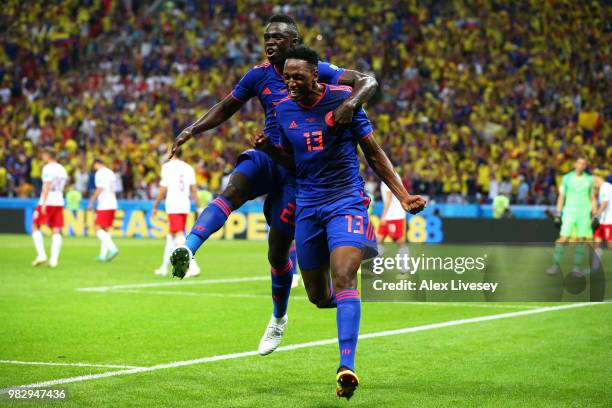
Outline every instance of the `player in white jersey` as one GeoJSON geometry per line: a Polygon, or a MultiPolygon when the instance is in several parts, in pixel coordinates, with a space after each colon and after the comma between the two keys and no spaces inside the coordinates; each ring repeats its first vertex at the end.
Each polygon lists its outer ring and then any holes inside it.
{"type": "Polygon", "coordinates": [[[591,268],[593,270],[599,269],[601,257],[603,256],[602,243],[604,240],[608,246],[612,239],[612,184],[604,180],[603,178],[595,176],[593,179],[594,187],[599,190],[598,197],[598,206],[594,215],[597,219],[598,226],[595,231],[594,236],[594,246],[595,256],[593,256],[591,268]]]}
{"type": "Polygon", "coordinates": [[[378,241],[378,251],[381,256],[384,251],[384,241],[387,236],[391,238],[398,246],[398,254],[403,257],[404,255],[408,256],[408,248],[406,244],[406,214],[399,200],[392,193],[386,184],[381,181],[380,191],[383,202],[383,211],[380,220],[377,237],[378,241]]]}
{"type": "MultiPolygon", "coordinates": [[[[162,165],[161,176],[159,193],[153,206],[153,214],[155,217],[160,202],[165,195],[165,206],[169,222],[169,230],[164,251],[162,264],[155,272],[156,275],[166,276],[172,251],[178,246],[185,244],[185,237],[184,232],[187,217],[191,209],[190,195],[196,203],[196,208],[200,208],[200,202],[196,187],[195,173],[192,167],[175,155],[172,159],[162,165]]],[[[184,277],[190,277],[199,275],[200,270],[194,258],[192,259],[188,271],[184,277]]]]}
{"type": "Polygon", "coordinates": [[[63,166],[58,163],[55,159],[55,152],[51,149],[45,148],[41,154],[41,159],[45,164],[42,170],[42,188],[41,197],[33,216],[33,229],[32,236],[38,257],[32,263],[33,267],[47,262],[47,258],[44,246],[42,231],[40,229],[40,225],[48,225],[52,230],[52,239],[51,252],[49,262],[49,266],[53,267],[57,266],[62,243],[61,229],[64,224],[63,216],[64,202],[63,190],[68,178],[67,174],[63,166]]]}
{"type": "Polygon", "coordinates": [[[95,159],[93,165],[95,172],[95,183],[96,189],[89,202],[88,210],[93,209],[94,202],[97,200],[96,214],[94,223],[96,228],[96,235],[100,239],[101,243],[100,255],[96,258],[97,261],[106,262],[115,258],[119,252],[110,235],[108,229],[112,227],[117,207],[116,190],[116,177],[113,171],[105,166],[101,159],[95,159]]]}

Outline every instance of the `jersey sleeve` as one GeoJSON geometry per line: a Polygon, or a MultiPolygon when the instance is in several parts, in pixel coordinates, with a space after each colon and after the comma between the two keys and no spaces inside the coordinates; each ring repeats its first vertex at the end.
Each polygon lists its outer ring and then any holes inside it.
{"type": "Polygon", "coordinates": [[[334,85],[337,84],[341,76],[344,74],[345,70],[344,68],[340,68],[332,64],[325,62],[319,62],[318,67],[318,81],[320,82],[334,85]]]}
{"type": "Polygon", "coordinates": [[[189,166],[189,170],[188,175],[189,175],[188,184],[189,186],[194,185],[196,185],[196,176],[193,167],[189,166]]]}
{"type": "Polygon", "coordinates": [[[373,132],[373,128],[371,123],[364,109],[360,108],[354,116],[351,126],[351,132],[353,136],[357,141],[371,136],[373,132]]]}
{"type": "Polygon", "coordinates": [[[562,180],[562,186],[564,190],[564,195],[567,195],[568,193],[569,184],[569,180],[571,176],[571,173],[569,173],[564,176],[562,180]]]}
{"type": "Polygon", "coordinates": [[[257,68],[257,67],[249,70],[241,79],[235,86],[231,93],[232,97],[242,102],[246,102],[253,97],[257,96],[257,85],[260,81],[263,70],[262,68],[257,68]]]}
{"type": "Polygon", "coordinates": [[[43,182],[51,182],[53,179],[53,173],[50,169],[49,166],[44,166],[46,167],[43,167],[41,178],[43,182]]]}
{"type": "Polygon", "coordinates": [[[287,139],[278,121],[282,118],[282,113],[279,117],[279,107],[277,106],[275,110],[273,115],[269,115],[267,118],[265,135],[269,137],[272,141],[272,137],[277,136],[278,138],[278,146],[283,147],[287,146],[285,144],[287,139]]]}
{"type": "Polygon", "coordinates": [[[102,188],[104,182],[102,173],[99,171],[97,171],[94,176],[95,186],[97,188],[102,188]]]}
{"type": "Polygon", "coordinates": [[[163,187],[168,187],[168,183],[167,176],[168,178],[167,172],[167,168],[166,166],[162,166],[160,178],[160,186],[163,187]]]}

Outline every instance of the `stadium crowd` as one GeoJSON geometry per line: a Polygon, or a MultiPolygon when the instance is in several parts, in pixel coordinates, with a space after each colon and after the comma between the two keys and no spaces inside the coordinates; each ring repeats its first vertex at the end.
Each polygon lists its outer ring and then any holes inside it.
{"type": "MultiPolygon", "coordinates": [[[[150,199],[156,195],[160,169],[174,136],[224,96],[250,67],[263,61],[262,32],[269,15],[286,12],[298,20],[305,43],[316,48],[325,59],[337,65],[374,74],[381,88],[367,108],[379,141],[394,161],[409,191],[447,202],[484,202],[501,193],[510,197],[513,203],[545,204],[555,202],[559,177],[570,170],[575,156],[585,154],[592,169],[608,177],[612,161],[610,33],[610,10],[600,2],[481,0],[470,2],[379,1],[338,4],[329,0],[306,0],[285,3],[248,0],[171,1],[69,0],[58,2],[26,2],[6,0],[0,13],[3,26],[0,53],[0,196],[34,197],[40,189],[41,164],[35,152],[43,146],[53,146],[70,174],[74,188],[85,195],[93,188],[90,165],[95,157],[103,157],[120,178],[120,197],[150,199]]],[[[183,158],[197,167],[197,184],[218,192],[238,153],[247,147],[248,134],[263,124],[263,114],[255,99],[227,123],[185,146],[183,158]]],[[[367,190],[379,191],[373,173],[364,166],[367,190]]]]}

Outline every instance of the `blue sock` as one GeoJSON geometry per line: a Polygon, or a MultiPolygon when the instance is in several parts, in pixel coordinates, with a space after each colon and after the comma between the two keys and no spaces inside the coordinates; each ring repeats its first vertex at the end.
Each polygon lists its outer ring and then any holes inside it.
{"type": "Polygon", "coordinates": [[[230,202],[222,196],[220,196],[210,202],[200,215],[186,239],[186,245],[194,255],[199,248],[209,237],[223,226],[233,209],[230,202]]]}
{"type": "Polygon", "coordinates": [[[360,304],[359,291],[352,289],[340,290],[336,295],[337,301],[337,321],[338,337],[340,356],[340,367],[344,366],[354,372],[355,351],[358,339],[359,326],[360,322],[360,304]]]}
{"type": "Polygon", "coordinates": [[[291,260],[289,260],[285,267],[281,269],[271,268],[272,293],[273,305],[274,309],[273,313],[276,318],[281,318],[286,314],[292,281],[292,269],[295,268],[291,260]]]}

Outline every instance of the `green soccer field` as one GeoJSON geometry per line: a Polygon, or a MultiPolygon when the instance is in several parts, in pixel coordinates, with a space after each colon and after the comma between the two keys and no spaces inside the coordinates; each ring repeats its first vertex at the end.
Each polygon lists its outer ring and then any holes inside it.
{"type": "MultiPolygon", "coordinates": [[[[163,240],[118,239],[120,254],[112,263],[95,263],[99,242],[92,238],[65,238],[58,269],[29,266],[35,254],[30,236],[0,235],[0,388],[4,389],[0,404],[7,402],[6,388],[22,385],[67,389],[69,400],[49,406],[174,407],[178,406],[243,407],[325,407],[348,406],[335,396],[335,371],[338,363],[335,310],[319,310],[308,302],[302,285],[293,291],[289,309],[289,321],[281,349],[263,358],[256,354],[257,345],[271,313],[270,286],[265,242],[211,241],[197,253],[202,276],[182,281],[154,276],[152,271],[160,264],[163,240]]],[[[362,383],[348,404],[355,407],[502,407],[608,407],[612,405],[612,303],[363,303],[356,369],[362,383]]]]}

